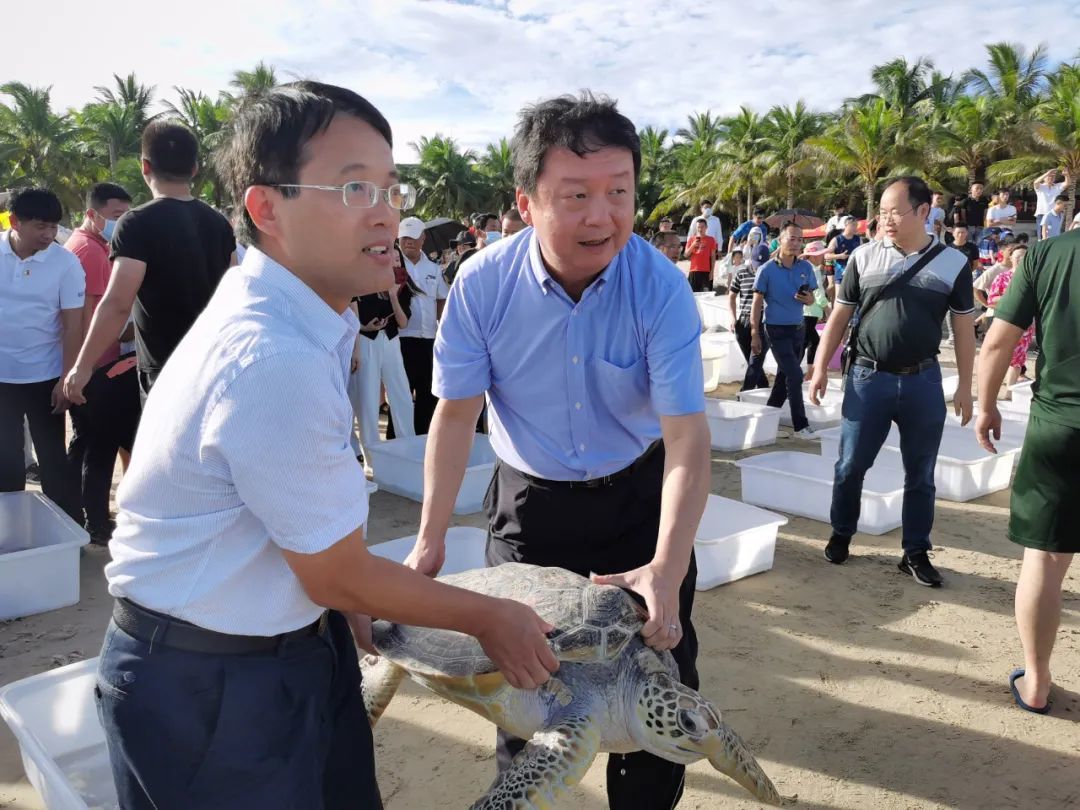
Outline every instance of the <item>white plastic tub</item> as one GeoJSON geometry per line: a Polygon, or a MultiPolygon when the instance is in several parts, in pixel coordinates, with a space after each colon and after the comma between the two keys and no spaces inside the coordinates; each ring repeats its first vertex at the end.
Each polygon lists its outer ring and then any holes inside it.
{"type": "MultiPolygon", "coordinates": [[[[1007,488],[1010,483],[1013,466],[1018,459],[1023,437],[1003,435],[1001,440],[996,442],[998,454],[990,454],[979,445],[971,428],[945,425],[935,469],[935,483],[938,497],[945,500],[964,502],[1007,488]]],[[[894,424],[873,466],[903,471],[899,431],[894,424]]],[[[821,456],[831,462],[838,458],[841,427],[821,432],[821,456]]]]}
{"type": "MultiPolygon", "coordinates": [[[[378,443],[370,449],[370,462],[374,472],[374,481],[385,491],[420,502],[423,500],[423,469],[427,435],[396,439],[378,443]]],[[[462,485],[456,499],[453,512],[457,514],[467,514],[481,511],[486,491],[492,476],[496,459],[486,434],[475,434],[462,485]]]]}
{"type": "Polygon", "coordinates": [[[1009,389],[1011,396],[1011,406],[1017,411],[1029,413],[1033,398],[1033,381],[1028,381],[1011,386],[1009,389]]]}
{"type": "MultiPolygon", "coordinates": [[[[1008,401],[998,401],[997,405],[1002,418],[1002,429],[1003,437],[1012,436],[1021,441],[1027,429],[1029,412],[1016,410],[1014,405],[1008,401]]],[[[946,413],[948,426],[960,427],[961,418],[955,414],[954,408],[949,406],[946,413]]],[[[975,420],[979,413],[979,406],[974,404],[972,414],[972,420],[965,429],[973,429],[975,420]]]]}
{"type": "Polygon", "coordinates": [[[707,398],[705,410],[710,432],[712,449],[728,452],[732,452],[774,444],[777,439],[780,416],[780,409],[751,403],[707,398]]]}
{"type": "Polygon", "coordinates": [[[695,553],[698,571],[695,589],[702,591],[771,569],[773,565],[776,540],[778,528],[788,522],[786,517],[734,500],[710,494],[695,537],[695,553]]]}
{"type": "Polygon", "coordinates": [[[712,332],[703,334],[700,339],[704,376],[704,388],[706,392],[714,390],[720,384],[740,381],[744,379],[747,366],[739,348],[734,334],[729,332],[712,332]]]}
{"type": "Polygon", "coordinates": [[[109,763],[104,734],[97,716],[93,692],[96,680],[97,657],[14,682],[0,689],[0,714],[11,729],[19,745],[24,769],[28,779],[37,791],[48,810],[117,810],[118,804],[109,763]]]}
{"type": "Polygon", "coordinates": [[[703,328],[707,331],[711,331],[721,329],[731,331],[733,325],[733,321],[727,296],[718,296],[711,292],[700,292],[694,294],[703,328]]]}
{"type": "MultiPolygon", "coordinates": [[[[839,425],[842,418],[842,408],[843,392],[830,381],[821,405],[815,406],[810,402],[808,384],[803,385],[803,397],[806,415],[812,429],[816,431],[839,425]]],[[[737,393],[738,401],[766,406],[772,389],[755,389],[737,393]]],[[[792,427],[790,406],[787,401],[778,409],[780,425],[792,427]]]]}
{"type": "Polygon", "coordinates": [[[958,374],[952,373],[947,373],[943,371],[942,378],[943,393],[946,402],[952,401],[959,386],[959,378],[958,374]]]}
{"type": "MultiPolygon", "coordinates": [[[[485,567],[486,532],[482,529],[471,527],[450,527],[445,539],[446,558],[440,574],[452,574],[485,567]]],[[[414,535],[368,546],[372,554],[401,563],[402,564],[415,545],[416,536],[414,535]]]]}
{"type": "Polygon", "coordinates": [[[0,493],[0,620],[13,619],[76,604],[80,595],[79,570],[80,548],[89,542],[89,535],[48,498],[37,492],[20,492],[0,493]]]}
{"type": "MultiPolygon", "coordinates": [[[[835,460],[816,455],[793,452],[771,452],[740,460],[735,463],[741,468],[742,500],[746,503],[794,514],[829,523],[835,460]]],[[[902,525],[903,472],[888,468],[874,468],[864,478],[859,531],[875,535],[883,534],[902,525]]]]}

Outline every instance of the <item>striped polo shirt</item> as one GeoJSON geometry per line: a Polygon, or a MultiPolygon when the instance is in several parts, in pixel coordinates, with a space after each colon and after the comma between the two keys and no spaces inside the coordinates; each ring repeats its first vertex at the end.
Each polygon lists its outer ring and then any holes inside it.
{"type": "MultiPolygon", "coordinates": [[[[910,366],[937,355],[941,339],[941,326],[947,312],[962,314],[974,313],[973,278],[966,256],[952,247],[947,247],[908,282],[887,291],[860,325],[856,353],[886,366],[910,366]]],[[[842,285],[836,300],[836,304],[858,307],[872,290],[889,284],[905,273],[924,253],[940,241],[932,236],[929,242],[921,251],[905,254],[889,240],[872,241],[858,248],[848,261],[842,285]]]]}

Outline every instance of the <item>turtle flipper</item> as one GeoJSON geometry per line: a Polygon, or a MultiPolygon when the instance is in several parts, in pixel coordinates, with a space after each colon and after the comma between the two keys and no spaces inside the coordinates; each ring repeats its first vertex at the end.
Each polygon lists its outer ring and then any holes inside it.
{"type": "Polygon", "coordinates": [[[362,658],[360,662],[362,677],[362,695],[370,724],[373,728],[393,697],[406,674],[405,670],[393,663],[387,657],[368,655],[362,658]]]}
{"type": "Polygon", "coordinates": [[[472,806],[471,810],[544,810],[561,806],[566,793],[582,779],[599,750],[601,738],[589,715],[578,712],[564,712],[554,725],[537,732],[486,794],[472,806]]]}

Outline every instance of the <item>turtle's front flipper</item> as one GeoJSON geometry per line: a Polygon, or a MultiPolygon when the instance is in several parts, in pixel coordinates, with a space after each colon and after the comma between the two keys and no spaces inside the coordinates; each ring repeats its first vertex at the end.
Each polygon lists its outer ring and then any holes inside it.
{"type": "Polygon", "coordinates": [[[388,658],[372,655],[367,655],[361,659],[360,664],[362,675],[362,694],[370,725],[374,727],[396,692],[405,675],[405,670],[394,664],[388,658]]]}
{"type": "Polygon", "coordinates": [[[510,767],[502,773],[488,793],[472,806],[472,810],[542,810],[559,807],[567,792],[582,779],[599,750],[601,739],[588,713],[565,711],[556,720],[555,725],[537,732],[512,762],[510,767]]]}

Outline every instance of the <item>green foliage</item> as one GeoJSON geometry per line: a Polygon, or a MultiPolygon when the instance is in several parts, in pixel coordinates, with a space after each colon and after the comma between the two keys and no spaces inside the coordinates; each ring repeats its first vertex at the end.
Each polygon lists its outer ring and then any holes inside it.
{"type": "MultiPolygon", "coordinates": [[[[873,211],[881,179],[902,172],[918,172],[944,191],[959,192],[975,179],[1014,184],[1030,183],[1052,166],[1068,169],[1075,182],[1080,173],[1080,57],[1051,71],[1044,46],[1030,50],[1005,42],[987,45],[987,63],[955,78],[938,72],[930,58],[889,60],[871,70],[874,92],[847,100],[836,112],[811,111],[803,101],[759,113],[746,106],[730,117],[695,111],[674,133],[647,125],[639,131],[643,154],[637,204],[637,225],[650,227],[665,213],[685,218],[703,197],[741,218],[755,205],[824,208],[841,197],[855,210],[873,211]]],[[[123,184],[140,202],[148,197],[139,160],[141,130],[155,116],[156,91],[130,74],[95,88],[97,96],[79,110],[53,111],[49,88],[33,88],[17,81],[0,85],[0,189],[37,182],[56,190],[69,213],[79,216],[86,187],[107,178],[123,184]]],[[[400,167],[402,177],[420,190],[416,214],[424,218],[466,216],[477,211],[502,212],[514,201],[513,158],[506,137],[478,152],[463,148],[452,138],[436,134],[413,143],[417,163],[400,167]]],[[[236,71],[226,90],[213,97],[177,86],[173,101],[162,101],[156,114],[177,116],[197,133],[202,151],[194,192],[219,207],[230,203],[212,169],[210,155],[229,135],[232,119],[243,106],[279,83],[274,67],[260,61],[253,69],[236,71]]]]}

